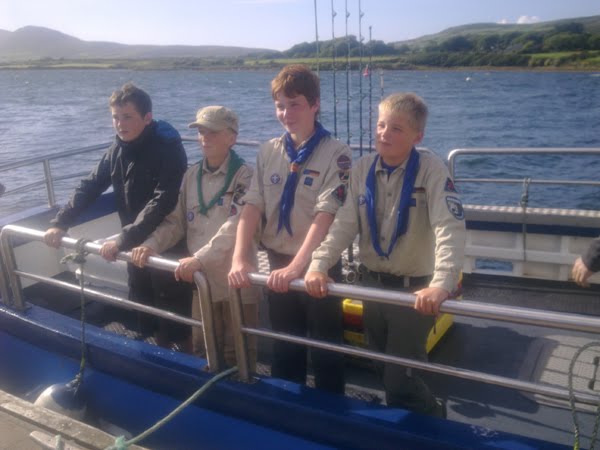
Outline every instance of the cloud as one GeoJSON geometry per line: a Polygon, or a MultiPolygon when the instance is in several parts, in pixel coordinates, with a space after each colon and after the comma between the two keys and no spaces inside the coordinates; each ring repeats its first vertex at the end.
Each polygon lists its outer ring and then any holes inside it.
{"type": "Polygon", "coordinates": [[[516,23],[519,24],[530,24],[540,22],[540,18],[537,16],[529,16],[523,15],[518,18],[516,23]]]}
{"type": "Polygon", "coordinates": [[[507,24],[510,22],[506,19],[502,19],[497,22],[499,24],[507,24]]]}

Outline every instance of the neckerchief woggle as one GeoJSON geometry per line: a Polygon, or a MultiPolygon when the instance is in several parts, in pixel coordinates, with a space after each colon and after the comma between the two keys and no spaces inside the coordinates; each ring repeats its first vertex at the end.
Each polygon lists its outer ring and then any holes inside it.
{"type": "Polygon", "coordinates": [[[225,178],[223,187],[212,198],[207,205],[205,204],[202,191],[202,177],[204,160],[199,161],[199,168],[197,176],[197,184],[199,207],[199,213],[203,215],[207,215],[208,211],[212,208],[226,191],[234,176],[239,169],[245,162],[234,150],[230,150],[230,157],[225,178]]]}
{"type": "Polygon", "coordinates": [[[411,198],[419,166],[419,154],[414,147],[411,152],[406,166],[402,188],[397,211],[397,221],[395,230],[390,242],[387,252],[383,251],[380,245],[378,228],[375,209],[376,193],[376,182],[375,171],[379,155],[376,156],[370,168],[366,181],[366,187],[365,196],[367,212],[367,217],[369,225],[372,244],[378,255],[388,258],[392,251],[399,237],[406,233],[408,222],[411,198]]]}
{"type": "Polygon", "coordinates": [[[291,237],[293,235],[290,222],[291,212],[294,206],[295,194],[298,178],[298,173],[302,164],[311,156],[314,150],[323,137],[330,136],[330,132],[325,129],[318,121],[315,121],[315,133],[307,140],[303,146],[296,150],[291,136],[289,132],[285,132],[285,149],[291,164],[289,173],[282,193],[279,211],[278,234],[284,226],[291,237]]]}

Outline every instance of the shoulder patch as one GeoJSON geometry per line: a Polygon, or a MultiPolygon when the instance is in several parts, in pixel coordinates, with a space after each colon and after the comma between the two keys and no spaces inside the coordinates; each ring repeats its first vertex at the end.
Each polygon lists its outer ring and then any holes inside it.
{"type": "Polygon", "coordinates": [[[349,170],[351,167],[351,160],[348,156],[344,155],[340,155],[342,156],[339,156],[336,162],[338,167],[342,170],[349,170]]]}
{"type": "Polygon", "coordinates": [[[464,211],[462,203],[460,199],[456,197],[452,196],[447,196],[446,201],[449,212],[458,220],[464,220],[465,216],[464,215],[464,211]]]}
{"type": "Polygon", "coordinates": [[[340,184],[339,186],[335,188],[332,192],[333,197],[341,204],[343,204],[346,198],[346,185],[344,184],[340,184]]]}
{"type": "Polygon", "coordinates": [[[270,179],[271,183],[276,184],[278,184],[281,180],[281,178],[279,174],[275,173],[271,175],[270,179]]]}
{"type": "Polygon", "coordinates": [[[347,170],[342,170],[338,172],[338,174],[340,181],[345,182],[347,182],[349,178],[349,171],[347,170]]]}
{"type": "Polygon", "coordinates": [[[232,204],[230,209],[229,216],[235,216],[237,214],[238,210],[236,206],[237,205],[232,204]]]}
{"type": "Polygon", "coordinates": [[[457,193],[457,191],[455,187],[454,182],[448,177],[446,181],[444,190],[447,192],[450,192],[457,193]]]}
{"type": "Polygon", "coordinates": [[[246,193],[246,189],[244,185],[240,184],[239,184],[235,186],[235,187],[232,199],[232,202],[237,205],[242,206],[246,203],[242,200],[243,197],[246,193]]]}
{"type": "Polygon", "coordinates": [[[358,197],[358,205],[361,206],[365,204],[366,204],[366,199],[364,195],[362,194],[361,193],[358,197]]]}

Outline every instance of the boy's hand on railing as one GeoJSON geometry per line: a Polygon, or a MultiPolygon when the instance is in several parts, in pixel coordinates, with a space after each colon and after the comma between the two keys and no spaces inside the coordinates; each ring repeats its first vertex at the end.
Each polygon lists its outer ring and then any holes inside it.
{"type": "Polygon", "coordinates": [[[56,227],[50,227],[46,232],[44,236],[44,243],[49,246],[55,248],[59,248],[61,243],[62,237],[66,236],[66,231],[60,228],[56,227]]]}
{"type": "Polygon", "coordinates": [[[290,282],[301,277],[305,267],[300,268],[295,266],[293,262],[285,267],[272,271],[269,275],[267,282],[268,288],[276,292],[283,293],[288,292],[290,282]]]}
{"type": "Polygon", "coordinates": [[[106,260],[110,262],[116,261],[116,256],[119,252],[119,248],[115,240],[110,240],[103,243],[100,249],[100,255],[106,260]]]}
{"type": "Polygon", "coordinates": [[[307,272],[304,278],[305,284],[306,289],[309,295],[318,298],[322,298],[328,295],[328,288],[326,284],[334,281],[325,274],[321,272],[315,271],[307,272]]]}
{"type": "Polygon", "coordinates": [[[414,309],[423,314],[430,315],[437,315],[439,312],[441,304],[449,297],[450,293],[443,288],[433,287],[429,287],[415,292],[416,297],[414,307],[414,309]]]}
{"type": "Polygon", "coordinates": [[[235,289],[240,288],[247,288],[251,287],[250,279],[247,274],[254,271],[254,267],[245,260],[233,257],[232,263],[230,271],[228,275],[228,281],[230,287],[235,289]]]}
{"type": "Polygon", "coordinates": [[[200,260],[192,256],[180,259],[178,267],[175,269],[174,274],[176,280],[179,281],[193,282],[193,274],[197,271],[203,271],[204,268],[200,260]]]}
{"type": "Polygon", "coordinates": [[[156,251],[151,248],[147,246],[139,246],[132,249],[131,252],[132,263],[137,266],[141,268],[145,267],[147,261],[149,257],[157,255],[156,251]]]}

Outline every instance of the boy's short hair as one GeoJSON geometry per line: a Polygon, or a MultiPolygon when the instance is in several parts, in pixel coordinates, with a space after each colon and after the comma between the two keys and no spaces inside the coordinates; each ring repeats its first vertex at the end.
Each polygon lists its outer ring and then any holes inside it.
{"type": "Polygon", "coordinates": [[[110,107],[121,106],[128,102],[133,104],[135,108],[142,117],[148,113],[152,112],[152,102],[150,96],[143,90],[137,87],[133,83],[129,82],[120,87],[120,89],[113,92],[109,100],[110,107]]]}
{"type": "Polygon", "coordinates": [[[272,97],[275,101],[277,94],[282,93],[287,97],[292,98],[303,94],[311,107],[320,99],[320,84],[318,76],[312,72],[308,66],[301,64],[286,65],[271,82],[272,97]]]}
{"type": "Polygon", "coordinates": [[[379,108],[394,113],[404,113],[408,115],[408,119],[411,125],[417,130],[424,133],[428,114],[428,109],[423,99],[419,96],[411,92],[407,93],[401,93],[403,92],[391,94],[379,103],[379,108]]]}

